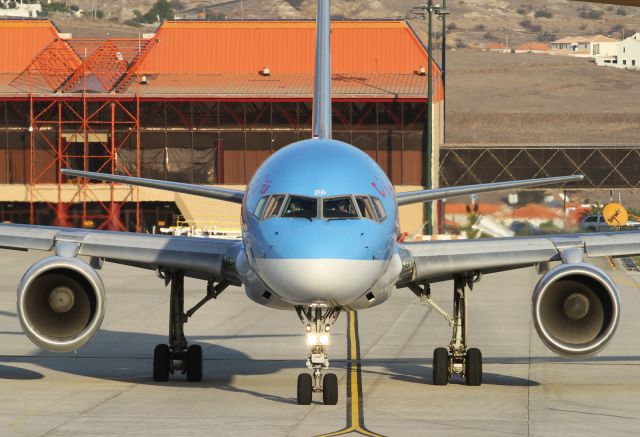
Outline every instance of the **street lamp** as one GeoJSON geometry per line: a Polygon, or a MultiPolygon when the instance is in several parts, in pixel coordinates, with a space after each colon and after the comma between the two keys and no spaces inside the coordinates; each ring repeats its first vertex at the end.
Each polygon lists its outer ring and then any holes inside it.
{"type": "MultiPolygon", "coordinates": [[[[434,155],[433,140],[433,108],[432,104],[433,92],[433,64],[432,60],[433,44],[433,15],[436,14],[438,18],[443,21],[443,34],[442,59],[444,64],[444,55],[446,47],[444,46],[445,24],[445,16],[450,13],[446,8],[446,0],[443,0],[443,6],[433,4],[433,0],[429,0],[427,4],[413,8],[411,14],[417,15],[422,19],[428,19],[428,27],[427,50],[428,55],[427,76],[427,133],[426,143],[423,138],[423,173],[422,178],[423,186],[427,189],[433,188],[432,167],[432,160],[434,155]]],[[[432,202],[425,202],[423,205],[423,211],[424,235],[433,235],[433,211],[432,202]]],[[[444,87],[444,67],[442,71],[443,89],[444,87]]]]}

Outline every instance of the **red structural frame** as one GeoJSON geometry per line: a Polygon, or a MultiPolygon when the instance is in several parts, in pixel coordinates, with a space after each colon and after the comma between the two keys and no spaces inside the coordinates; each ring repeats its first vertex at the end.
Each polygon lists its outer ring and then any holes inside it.
{"type": "Polygon", "coordinates": [[[29,108],[29,158],[28,169],[30,212],[30,222],[34,224],[36,202],[45,202],[55,213],[54,225],[69,226],[72,218],[80,218],[83,226],[92,227],[99,222],[99,229],[126,230],[120,219],[120,210],[125,202],[136,202],[136,230],[139,231],[141,222],[139,192],[138,188],[129,188],[125,195],[117,196],[115,184],[110,184],[109,200],[105,201],[96,193],[96,185],[83,178],[76,180],[76,189],[70,200],[64,194],[69,183],[59,170],[69,167],[72,160],[81,160],[83,171],[89,170],[89,161],[100,162],[96,171],[102,172],[131,174],[127,168],[119,164],[117,158],[118,151],[126,144],[134,144],[136,155],[135,176],[140,176],[140,102],[138,92],[128,105],[119,97],[107,95],[124,79],[130,62],[135,63],[143,53],[142,42],[136,39],[76,40],[72,42],[57,39],[34,58],[29,66],[11,84],[20,89],[28,80],[29,108]],[[40,191],[47,182],[46,178],[53,168],[56,176],[57,202],[52,204],[40,191]],[[38,150],[45,149],[54,158],[45,166],[36,168],[34,159],[38,150]],[[91,98],[87,91],[89,81],[102,87],[102,95],[97,99],[91,98]],[[70,205],[79,203],[83,206],[80,216],[76,217],[69,213],[70,205]],[[41,97],[65,91],[75,91],[74,96],[69,98],[59,96],[41,97]],[[89,202],[100,205],[100,211],[90,213],[87,206],[89,202]],[[71,151],[71,143],[82,144],[81,153],[71,151]]]}

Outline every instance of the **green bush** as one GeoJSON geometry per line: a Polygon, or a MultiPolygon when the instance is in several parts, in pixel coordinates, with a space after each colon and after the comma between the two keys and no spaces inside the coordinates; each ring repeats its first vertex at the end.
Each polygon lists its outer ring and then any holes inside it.
{"type": "Polygon", "coordinates": [[[579,16],[582,18],[588,19],[597,20],[601,18],[604,12],[605,11],[593,9],[587,9],[579,12],[579,16]]]}
{"type": "Polygon", "coordinates": [[[544,9],[540,9],[535,12],[534,15],[537,18],[552,18],[553,15],[551,11],[544,9]]]}

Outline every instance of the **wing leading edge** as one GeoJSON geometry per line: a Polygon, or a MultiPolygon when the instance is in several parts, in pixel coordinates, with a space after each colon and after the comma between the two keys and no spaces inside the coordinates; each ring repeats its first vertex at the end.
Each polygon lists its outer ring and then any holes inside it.
{"type": "Polygon", "coordinates": [[[488,273],[524,267],[551,261],[560,261],[568,249],[576,249],[582,253],[584,257],[629,256],[640,254],[640,232],[631,231],[627,232],[554,235],[531,237],[502,238],[406,243],[400,245],[402,255],[413,263],[413,275],[397,285],[427,281],[435,282],[439,280],[450,279],[453,275],[466,272],[475,272],[488,273]]]}
{"type": "Polygon", "coordinates": [[[145,234],[40,226],[8,224],[0,224],[0,248],[18,250],[36,250],[53,251],[62,256],[85,256],[137,267],[156,269],[179,269],[189,276],[205,279],[226,280],[234,284],[240,283],[234,268],[234,264],[238,254],[243,249],[242,241],[235,240],[181,237],[153,234],[145,234]]]}

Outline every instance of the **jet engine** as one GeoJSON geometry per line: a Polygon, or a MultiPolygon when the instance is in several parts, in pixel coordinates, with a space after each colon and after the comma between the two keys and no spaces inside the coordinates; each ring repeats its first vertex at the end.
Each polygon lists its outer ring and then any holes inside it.
{"type": "Polygon", "coordinates": [[[38,262],[28,269],[22,278],[18,287],[17,302],[18,317],[25,333],[37,346],[52,352],[66,352],[76,350],[85,344],[98,331],[103,319],[106,300],[103,282],[95,270],[79,259],[52,256],[38,262]]]}
{"type": "Polygon", "coordinates": [[[564,264],[556,267],[547,272],[536,285],[532,300],[534,325],[541,339],[551,350],[560,355],[571,358],[586,358],[596,354],[605,347],[612,338],[618,325],[620,313],[620,295],[614,283],[604,271],[592,265],[580,263],[578,264],[564,264]]]}

